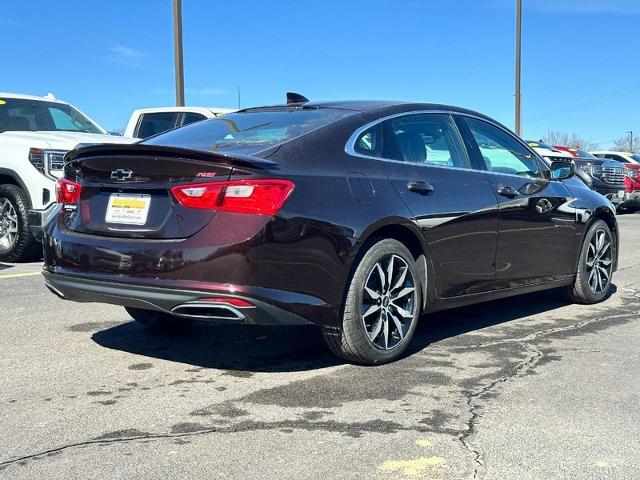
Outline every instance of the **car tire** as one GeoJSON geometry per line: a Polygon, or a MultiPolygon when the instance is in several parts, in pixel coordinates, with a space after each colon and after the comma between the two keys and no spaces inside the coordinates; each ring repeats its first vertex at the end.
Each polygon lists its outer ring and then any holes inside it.
{"type": "Polygon", "coordinates": [[[350,279],[343,308],[342,323],[339,327],[324,327],[323,332],[325,342],[333,353],[350,362],[371,365],[388,363],[399,358],[410,343],[415,331],[421,311],[422,299],[422,290],[415,259],[405,245],[393,239],[384,239],[371,244],[359,261],[350,279]]]}
{"type": "Polygon", "coordinates": [[[189,328],[194,321],[190,319],[180,318],[164,312],[127,307],[124,308],[134,320],[152,329],[167,332],[172,332],[183,331],[189,328]]]}
{"type": "Polygon", "coordinates": [[[30,202],[24,190],[17,186],[3,183],[0,187],[0,261],[13,262],[22,262],[36,260],[42,256],[42,245],[31,235],[28,219],[28,211],[30,207],[30,202]]]}
{"type": "Polygon", "coordinates": [[[602,220],[597,220],[588,227],[583,240],[575,279],[573,283],[565,288],[565,295],[572,303],[587,304],[592,304],[600,302],[606,298],[611,282],[616,251],[615,240],[607,224],[602,220]],[[600,246],[600,238],[604,243],[600,246]]]}

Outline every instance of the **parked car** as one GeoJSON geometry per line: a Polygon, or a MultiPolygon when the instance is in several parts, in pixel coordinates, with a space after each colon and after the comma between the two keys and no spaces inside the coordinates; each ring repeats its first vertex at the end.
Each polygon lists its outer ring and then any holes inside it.
{"type": "Polygon", "coordinates": [[[607,159],[618,161],[627,164],[627,163],[634,164],[640,164],[640,154],[631,153],[629,152],[607,151],[595,151],[590,153],[597,157],[607,159]]]}
{"type": "Polygon", "coordinates": [[[66,154],[65,177],[60,180],[59,213],[46,229],[44,275],[47,288],[63,299],[81,302],[101,302],[124,306],[135,320],[155,328],[182,328],[195,319],[254,324],[310,324],[319,326],[329,348],[341,357],[357,363],[374,364],[397,360],[412,340],[420,314],[559,286],[573,302],[594,303],[605,299],[618,258],[618,229],[613,205],[573,176],[575,165],[565,162],[546,163],[512,132],[483,114],[455,107],[418,103],[345,101],[328,103],[309,102],[249,109],[179,128],[134,145],[85,147],[66,154]]]}
{"type": "MultiPolygon", "coordinates": [[[[624,193],[621,189],[615,194],[611,193],[608,195],[617,197],[612,200],[616,205],[619,212],[635,211],[640,209],[640,164],[633,158],[633,154],[629,154],[617,152],[600,152],[596,155],[580,148],[555,146],[555,148],[563,150],[573,155],[582,159],[585,170],[596,169],[603,174],[597,176],[606,183],[613,181],[618,183],[619,187],[624,183],[624,193]],[[597,169],[595,161],[602,161],[602,165],[597,169]],[[618,181],[622,176],[622,182],[618,181]]],[[[606,191],[604,193],[601,188],[601,193],[607,195],[606,191]]],[[[608,190],[609,184],[603,190],[608,190]]]]}
{"type": "Polygon", "coordinates": [[[625,198],[632,203],[630,209],[637,210],[640,208],[640,155],[629,152],[605,151],[597,151],[591,153],[598,157],[617,161],[624,164],[625,172],[627,177],[625,180],[627,193],[625,198]]]}
{"type": "Polygon", "coordinates": [[[573,155],[572,155],[567,152],[559,150],[541,141],[534,141],[528,140],[527,143],[537,153],[545,159],[550,162],[555,161],[570,161],[573,159],[573,155]]]}
{"type": "Polygon", "coordinates": [[[603,159],[597,157],[585,150],[577,147],[559,146],[554,146],[553,148],[568,153],[574,157],[574,162],[578,169],[578,173],[589,187],[600,193],[610,199],[619,213],[634,210],[639,206],[626,172],[624,164],[615,160],[603,159]]]}
{"type": "Polygon", "coordinates": [[[205,107],[160,107],[156,108],[150,108],[138,109],[133,112],[127,124],[124,134],[125,137],[131,137],[143,139],[171,129],[218,116],[235,111],[232,109],[216,107],[209,108],[205,107]]]}
{"type": "Polygon", "coordinates": [[[64,154],[79,144],[94,143],[129,143],[134,140],[108,135],[98,124],[69,104],[56,99],[50,94],[44,97],[7,93],[0,93],[0,261],[20,261],[33,259],[41,256],[42,247],[38,241],[39,230],[55,205],[55,182],[62,174],[64,154]]]}

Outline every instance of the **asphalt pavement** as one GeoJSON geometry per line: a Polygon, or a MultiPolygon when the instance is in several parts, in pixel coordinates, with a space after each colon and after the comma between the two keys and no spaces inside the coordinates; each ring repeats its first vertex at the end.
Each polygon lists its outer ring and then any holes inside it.
{"type": "Polygon", "coordinates": [[[534,294],[435,314],[422,319],[409,356],[393,364],[367,368],[341,363],[326,351],[315,329],[307,327],[259,327],[199,324],[187,334],[176,336],[158,335],[134,323],[122,308],[98,304],[76,304],[60,300],[44,288],[39,263],[0,266],[0,479],[206,478],[211,479],[633,479],[640,478],[640,383],[637,376],[640,369],[640,215],[619,216],[622,237],[620,270],[615,274],[611,297],[598,306],[569,305],[555,292],[534,294]]]}

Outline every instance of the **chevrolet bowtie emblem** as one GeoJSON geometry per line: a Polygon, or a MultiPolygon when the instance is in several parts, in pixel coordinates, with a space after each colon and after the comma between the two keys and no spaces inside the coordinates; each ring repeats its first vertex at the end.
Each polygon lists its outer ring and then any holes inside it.
{"type": "Polygon", "coordinates": [[[127,169],[116,169],[111,172],[111,179],[124,180],[130,179],[132,177],[133,173],[131,170],[127,169]]]}

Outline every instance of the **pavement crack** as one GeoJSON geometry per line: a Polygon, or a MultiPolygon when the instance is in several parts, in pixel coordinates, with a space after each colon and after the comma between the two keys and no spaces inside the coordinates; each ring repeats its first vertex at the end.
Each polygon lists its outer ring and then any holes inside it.
{"type": "Polygon", "coordinates": [[[482,456],[481,450],[469,440],[475,433],[477,429],[477,423],[480,416],[481,402],[481,398],[498,386],[506,382],[526,375],[530,370],[534,369],[544,354],[534,346],[523,342],[517,342],[527,354],[526,358],[514,367],[509,375],[505,375],[496,379],[474,392],[470,393],[467,397],[466,403],[469,413],[469,418],[465,423],[468,428],[457,437],[466,449],[472,453],[474,457],[475,466],[473,478],[477,480],[481,469],[485,463],[482,456]]]}
{"type": "Polygon", "coordinates": [[[470,440],[477,431],[480,414],[482,398],[497,387],[507,382],[524,376],[533,370],[544,356],[543,352],[538,349],[535,343],[542,338],[548,337],[570,331],[583,329],[595,323],[619,319],[636,318],[639,312],[635,309],[627,309],[622,313],[586,320],[569,325],[542,330],[517,338],[499,340],[463,347],[464,350],[485,348],[509,344],[518,344],[526,353],[526,357],[514,367],[508,375],[504,375],[494,380],[477,390],[467,394],[466,404],[468,411],[468,418],[465,423],[467,429],[458,435],[459,442],[472,454],[475,465],[473,478],[477,480],[485,464],[481,449],[470,440]]]}
{"type": "Polygon", "coordinates": [[[281,429],[296,429],[317,430],[337,432],[356,438],[368,432],[393,433],[400,431],[410,431],[424,433],[431,431],[425,427],[409,427],[393,422],[378,420],[365,422],[343,423],[331,420],[319,421],[295,420],[287,420],[275,422],[265,422],[246,420],[236,424],[219,427],[208,427],[202,426],[196,430],[171,433],[148,433],[135,430],[126,430],[118,432],[113,432],[114,436],[110,438],[108,435],[81,442],[71,443],[17,458],[0,462],[0,471],[14,464],[25,465],[28,461],[42,458],[70,450],[87,446],[117,444],[146,440],[152,440],[175,439],[200,436],[216,433],[239,433],[251,431],[281,429]]]}

